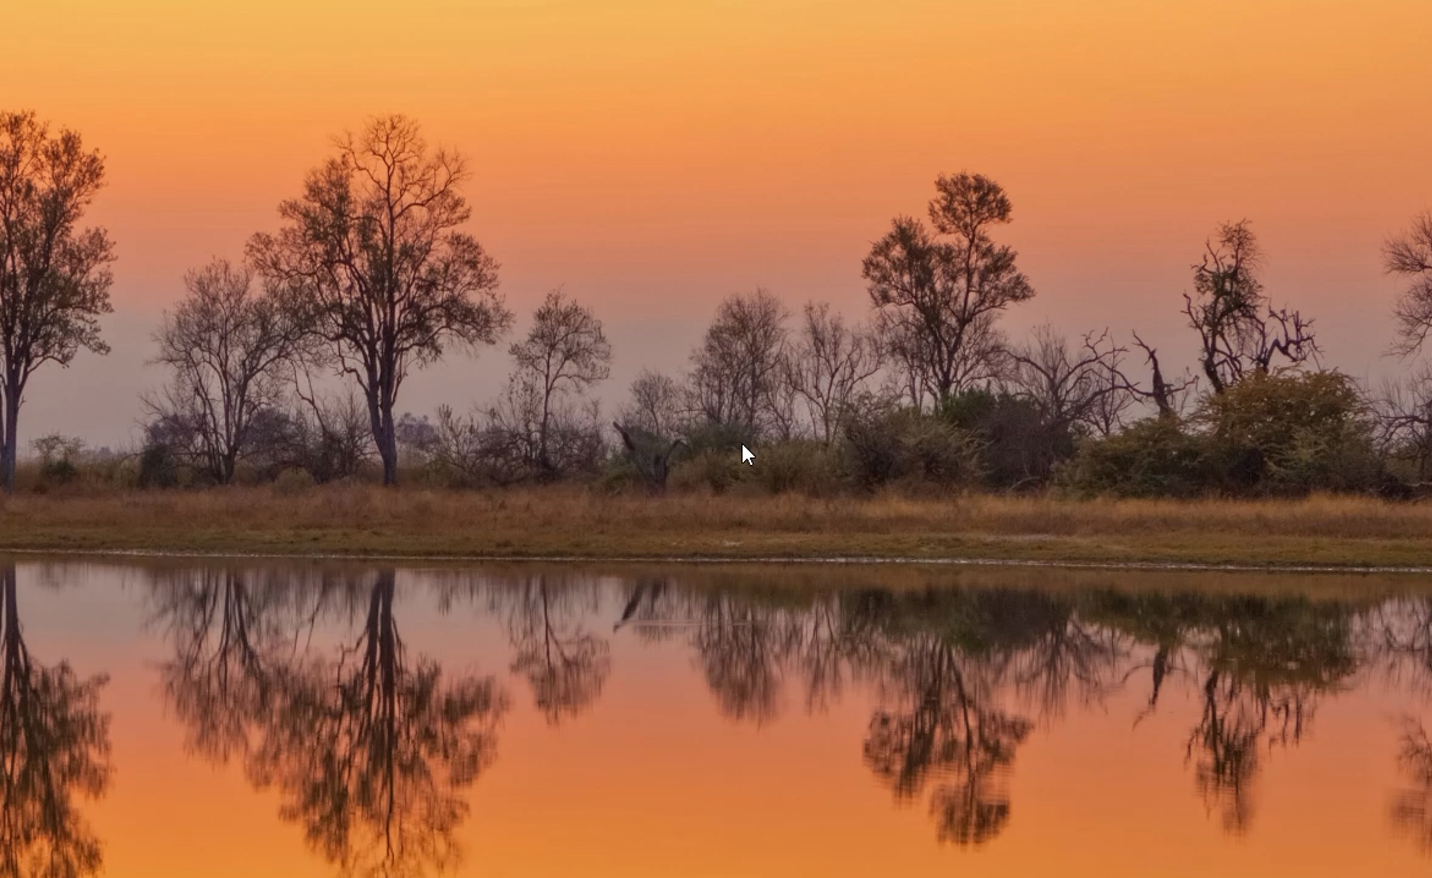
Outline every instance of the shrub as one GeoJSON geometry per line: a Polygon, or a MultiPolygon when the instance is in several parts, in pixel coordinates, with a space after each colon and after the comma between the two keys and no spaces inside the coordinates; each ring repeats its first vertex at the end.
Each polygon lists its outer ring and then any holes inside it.
{"type": "Polygon", "coordinates": [[[823,494],[831,492],[835,487],[831,453],[819,442],[797,440],[763,446],[759,450],[755,466],[751,468],[751,477],[770,493],[802,492],[809,494],[823,494]]]}
{"type": "Polygon", "coordinates": [[[1359,491],[1374,489],[1380,482],[1381,468],[1375,455],[1370,415],[1351,378],[1334,370],[1300,374],[1254,375],[1201,402],[1196,418],[1207,434],[1220,485],[1226,492],[1241,494],[1305,494],[1312,490],[1359,491]]]}
{"type": "Polygon", "coordinates": [[[145,445],[140,454],[137,481],[139,488],[169,488],[178,487],[180,480],[180,467],[176,456],[168,445],[156,442],[150,442],[145,445]]]}
{"type": "Polygon", "coordinates": [[[1060,483],[1081,493],[1145,497],[1169,496],[1190,497],[1207,490],[1212,475],[1206,442],[1201,436],[1191,433],[1179,419],[1157,417],[1140,421],[1109,437],[1081,442],[1077,455],[1059,474],[1060,483]]]}
{"type": "Polygon", "coordinates": [[[1046,483],[1059,463],[1073,456],[1075,449],[1074,437],[1068,429],[1047,423],[1037,406],[1030,400],[985,389],[976,389],[959,393],[943,401],[936,411],[940,418],[973,438],[977,444],[977,459],[982,481],[989,487],[1003,489],[1031,487],[1046,483]]]}
{"type": "Polygon", "coordinates": [[[745,468],[740,462],[738,453],[728,448],[708,448],[682,460],[672,468],[670,481],[679,491],[703,487],[715,494],[722,494],[746,477],[745,468]]]}
{"type": "Polygon", "coordinates": [[[841,465],[846,477],[859,487],[871,489],[896,480],[931,486],[946,487],[967,484],[980,476],[979,447],[972,435],[942,417],[925,414],[914,409],[880,406],[858,414],[847,421],[840,452],[841,465]]]}

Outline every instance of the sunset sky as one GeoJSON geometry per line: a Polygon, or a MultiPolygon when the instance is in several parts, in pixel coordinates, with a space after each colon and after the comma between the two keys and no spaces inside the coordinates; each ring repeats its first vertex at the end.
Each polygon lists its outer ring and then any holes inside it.
{"type": "MultiPolygon", "coordinates": [[[[472,230],[502,265],[502,291],[524,321],[545,291],[559,285],[605,318],[616,355],[613,381],[601,394],[614,403],[641,366],[677,372],[720,298],[764,284],[791,305],[825,298],[853,317],[868,310],[859,261],[896,213],[922,213],[937,174],[976,170],[1002,182],[1014,202],[1015,223],[1003,230],[1039,294],[1005,320],[1012,335],[1049,319],[1073,334],[1107,326],[1124,337],[1135,328],[1180,365],[1191,361],[1192,334],[1180,326],[1179,305],[1203,238],[1222,220],[1250,217],[1268,252],[1268,293],[1315,316],[1328,361],[1361,378],[1382,375],[1396,283],[1380,272],[1380,242],[1432,204],[1432,5],[1424,0],[1201,0],[1195,3],[1136,0],[888,0],[884,2],[507,0],[500,2],[11,0],[0,33],[0,108],[27,109],[80,132],[108,158],[109,183],[91,214],[118,242],[110,357],[82,356],[70,370],[43,372],[32,385],[21,426],[26,438],[56,430],[115,445],[135,435],[139,394],[163,379],[145,364],[157,315],[181,294],[181,273],[216,254],[238,257],[249,234],[277,227],[276,207],[329,152],[329,138],[379,112],[417,117],[430,140],[471,158],[472,230]]],[[[398,408],[422,413],[445,401],[461,410],[492,395],[510,366],[503,346],[425,373],[409,384],[398,408]]]]}

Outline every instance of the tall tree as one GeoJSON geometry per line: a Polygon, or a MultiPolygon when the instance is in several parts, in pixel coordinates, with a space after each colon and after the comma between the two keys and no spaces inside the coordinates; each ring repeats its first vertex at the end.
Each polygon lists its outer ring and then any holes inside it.
{"type": "Polygon", "coordinates": [[[1269,373],[1275,358],[1280,357],[1293,367],[1319,354],[1312,320],[1289,308],[1274,309],[1264,294],[1260,274],[1265,255],[1247,220],[1222,224],[1213,238],[1206,241],[1203,259],[1194,266],[1194,295],[1185,294],[1185,313],[1190,327],[1200,335],[1200,365],[1215,394],[1219,394],[1251,373],[1269,373]]]}
{"type": "Polygon", "coordinates": [[[778,386],[784,379],[782,370],[787,342],[786,309],[776,297],[762,287],[752,293],[728,297],[720,306],[700,345],[691,355],[693,367],[691,381],[692,406],[708,423],[730,427],[754,438],[773,426],[773,407],[776,402],[778,386]]]}
{"type": "Polygon", "coordinates": [[[942,399],[961,389],[968,374],[979,371],[970,360],[973,347],[991,337],[993,319],[1009,305],[1031,299],[1036,292],[1016,265],[1016,251],[992,239],[992,226],[1011,222],[1012,202],[998,183],[982,175],[961,173],[952,177],[942,176],[936,182],[937,194],[928,207],[933,233],[918,219],[906,216],[896,217],[889,233],[874,244],[861,269],[884,336],[897,346],[895,352],[918,378],[920,392],[942,399]]]}
{"type": "Polygon", "coordinates": [[[308,175],[302,196],[282,203],[278,211],[285,224],[277,234],[256,234],[249,246],[249,255],[301,325],[308,326],[340,373],[354,378],[364,395],[387,486],[398,479],[394,406],[407,371],[440,360],[450,341],[468,345],[495,344],[513,319],[497,293],[498,265],[470,234],[461,231],[472,211],[459,189],[469,175],[463,157],[441,149],[429,150],[417,123],[398,114],[371,119],[361,132],[336,139],[337,154],[308,175]]]}
{"type": "Polygon", "coordinates": [[[559,290],[550,292],[535,314],[533,326],[524,340],[511,346],[510,352],[521,371],[531,378],[541,397],[540,412],[537,428],[537,463],[544,475],[550,475],[556,470],[550,453],[554,408],[563,394],[574,391],[579,393],[610,376],[611,347],[605,336],[602,324],[588,308],[568,299],[559,290]]]}
{"type": "Polygon", "coordinates": [[[238,460],[248,451],[250,436],[257,416],[281,403],[283,392],[282,374],[297,351],[302,334],[276,300],[255,290],[252,270],[246,265],[236,266],[218,257],[202,268],[190,271],[185,275],[186,296],[172,312],[165,312],[155,338],[160,350],[154,361],[173,370],[173,382],[158,396],[145,400],[153,416],[172,425],[171,433],[184,437],[184,449],[210,478],[223,485],[232,482],[238,460]]]}
{"type": "Polygon", "coordinates": [[[880,365],[878,346],[874,337],[863,327],[848,327],[839,314],[832,314],[828,304],[810,302],[805,307],[798,337],[787,359],[788,379],[795,390],[806,402],[812,424],[820,440],[829,445],[839,435],[850,408],[865,383],[878,372],[880,365]]]}
{"type": "Polygon", "coordinates": [[[114,246],[103,228],[80,228],[80,220],[104,181],[104,163],[97,151],[86,151],[79,134],[65,128],[55,134],[32,112],[0,113],[0,490],[14,491],[19,411],[32,373],[49,361],[66,367],[81,348],[104,354],[109,349],[100,337],[99,317],[112,311],[109,295],[114,246]]]}

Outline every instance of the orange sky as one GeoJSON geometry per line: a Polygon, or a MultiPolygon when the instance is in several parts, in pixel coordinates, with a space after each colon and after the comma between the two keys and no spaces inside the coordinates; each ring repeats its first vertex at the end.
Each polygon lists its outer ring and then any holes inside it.
{"type": "MultiPolygon", "coordinates": [[[[858,262],[896,212],[922,212],[936,174],[967,169],[995,176],[1014,198],[1016,222],[1007,231],[1040,295],[1008,320],[1015,332],[1049,318],[1072,330],[1139,328],[1173,355],[1191,347],[1176,312],[1201,240],[1219,220],[1250,216],[1269,250],[1268,290],[1317,316],[1329,360],[1360,376],[1380,371],[1395,284],[1379,272],[1379,242],[1432,203],[1432,59],[1432,5],[1420,0],[1262,2],[1109,0],[687,2],[564,0],[481,2],[52,0],[8,3],[0,39],[0,107],[29,108],[80,131],[107,156],[111,182],[93,212],[118,242],[111,359],[84,358],[70,371],[37,378],[22,432],[66,431],[113,442],[131,434],[137,393],[160,378],[141,369],[157,310],[176,299],[183,271],[215,254],[238,255],[249,233],[275,226],[275,207],[327,153],[327,137],[377,112],[400,111],[421,119],[431,140],[463,150],[473,162],[474,232],[503,264],[503,288],[520,314],[557,284],[607,318],[617,355],[612,399],[641,365],[676,370],[720,297],[764,283],[792,303],[827,297],[852,315],[866,310],[858,262]]],[[[413,383],[401,407],[425,412],[444,400],[462,407],[492,391],[508,366],[500,352],[444,368],[413,383]]]]}

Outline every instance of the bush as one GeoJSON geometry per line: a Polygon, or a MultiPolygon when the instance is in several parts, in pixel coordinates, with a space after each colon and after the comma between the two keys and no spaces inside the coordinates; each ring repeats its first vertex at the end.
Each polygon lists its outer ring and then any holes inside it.
{"type": "Polygon", "coordinates": [[[1179,419],[1156,417],[1137,422],[1119,433],[1103,439],[1087,440],[1081,444],[1074,460],[1060,471],[1059,481],[1066,486],[1081,493],[1141,497],[1190,497],[1207,490],[1212,476],[1206,441],[1200,436],[1190,433],[1179,419]]]}
{"type": "Polygon", "coordinates": [[[830,451],[819,442],[797,440],[760,447],[755,466],[751,468],[751,477],[771,494],[798,492],[815,495],[830,493],[836,486],[830,451]]]}
{"type": "Polygon", "coordinates": [[[976,389],[957,394],[943,401],[937,411],[938,416],[977,441],[977,459],[982,481],[989,487],[999,489],[1027,488],[1047,483],[1058,464],[1072,457],[1075,451],[1075,438],[1068,429],[1046,423],[1038,407],[1031,400],[983,389],[976,389]]]}
{"type": "Polygon", "coordinates": [[[739,460],[738,449],[709,448],[684,458],[672,468],[670,481],[677,490],[689,490],[703,487],[719,495],[746,478],[745,467],[739,460]]]}
{"type": "Polygon", "coordinates": [[[1196,416],[1207,434],[1221,489],[1236,494],[1305,494],[1313,490],[1368,491],[1380,485],[1382,469],[1375,454],[1370,415],[1351,378],[1336,371],[1324,371],[1301,374],[1270,375],[1256,374],[1227,389],[1223,394],[1205,397],[1196,416]]]}
{"type": "Polygon", "coordinates": [[[140,454],[137,481],[139,488],[176,488],[180,482],[180,467],[176,456],[170,447],[164,444],[151,442],[144,447],[140,454]]]}
{"type": "Polygon", "coordinates": [[[1159,418],[1142,421],[1107,439],[1083,443],[1075,460],[1061,473],[1061,482],[1077,491],[1135,496],[1187,496],[1207,492],[1236,496],[1303,495],[1315,490],[1349,492],[1386,491],[1388,480],[1375,452],[1367,410],[1350,378],[1334,371],[1300,374],[1252,375],[1221,393],[1203,398],[1194,419],[1159,418]]]}
{"type": "Polygon", "coordinates": [[[915,409],[881,406],[861,413],[848,419],[840,451],[841,466],[847,478],[859,487],[870,489],[896,481],[946,488],[970,483],[978,479],[980,473],[979,448],[973,436],[942,417],[924,414],[915,409]]]}

